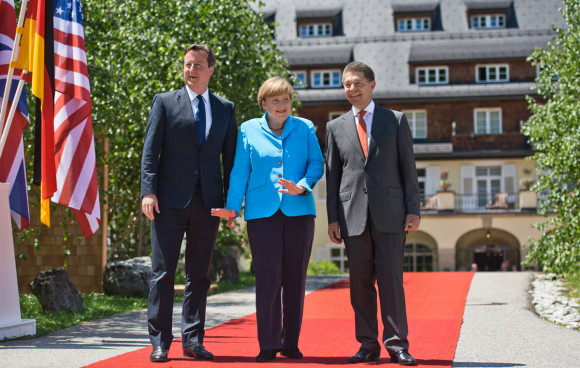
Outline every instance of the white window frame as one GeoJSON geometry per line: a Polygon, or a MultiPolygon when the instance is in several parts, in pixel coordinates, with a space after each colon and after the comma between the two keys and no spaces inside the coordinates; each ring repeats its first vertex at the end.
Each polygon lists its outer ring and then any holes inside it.
{"type": "Polygon", "coordinates": [[[503,125],[502,112],[502,108],[478,108],[474,110],[474,116],[473,114],[474,122],[474,134],[478,135],[487,134],[502,134],[503,125]],[[480,112],[485,112],[486,114],[485,119],[486,117],[486,128],[485,132],[478,132],[477,127],[477,114],[480,112]],[[491,112],[499,112],[499,132],[492,132],[491,127],[491,112]]]}
{"type": "Polygon", "coordinates": [[[342,87],[342,81],[341,70],[337,69],[333,69],[331,70],[315,70],[311,71],[310,76],[310,82],[311,80],[310,87],[313,88],[331,88],[342,87]],[[323,79],[323,73],[329,73],[329,77],[330,83],[326,85],[325,84],[315,85],[315,75],[320,73],[322,83],[323,79]],[[338,83],[334,84],[332,80],[333,80],[333,74],[338,72],[338,83]]]}
{"type": "Polygon", "coordinates": [[[409,18],[399,18],[397,21],[397,28],[399,32],[418,32],[431,31],[431,17],[411,17],[409,18]]]}
{"type": "Polygon", "coordinates": [[[509,64],[477,64],[475,67],[475,75],[477,83],[502,83],[509,82],[509,64]],[[486,79],[481,81],[479,74],[479,68],[485,68],[486,74],[486,79]],[[500,79],[500,68],[506,68],[506,75],[504,79],[500,79]],[[495,72],[495,79],[491,79],[490,76],[492,70],[496,71],[495,72]]]}
{"type": "Polygon", "coordinates": [[[338,262],[340,266],[339,268],[340,268],[341,273],[346,273],[348,270],[348,266],[347,268],[346,264],[348,261],[346,250],[344,245],[330,244],[328,244],[329,250],[329,258],[331,262],[338,262]],[[334,249],[338,249],[340,254],[337,256],[333,256],[332,254],[332,250],[334,249]]]}
{"type": "Polygon", "coordinates": [[[448,66],[432,66],[428,67],[420,67],[416,68],[415,75],[415,80],[417,85],[440,85],[449,83],[449,70],[448,66]],[[436,75],[436,82],[429,82],[429,75],[431,71],[434,71],[436,75]],[[425,71],[425,82],[421,82],[419,77],[421,71],[425,71]],[[445,70],[445,78],[441,78],[441,70],[445,70]]]}
{"type": "Polygon", "coordinates": [[[470,16],[470,23],[472,29],[502,29],[506,28],[506,14],[478,14],[470,16]],[[492,22],[495,18],[495,25],[492,25],[492,22]],[[486,26],[481,26],[483,20],[486,26]]]}
{"type": "Polygon", "coordinates": [[[333,36],[333,23],[317,23],[299,24],[299,37],[303,38],[320,37],[329,37],[333,36]]]}
{"type": "Polygon", "coordinates": [[[298,89],[306,88],[308,84],[307,83],[307,71],[305,70],[296,70],[298,71],[293,71],[291,72],[294,76],[299,82],[298,84],[294,85],[293,84],[293,88],[298,89]],[[299,79],[298,76],[299,75],[303,75],[303,83],[300,83],[301,81],[300,77],[299,79]]]}
{"type": "Polygon", "coordinates": [[[413,138],[418,139],[422,139],[427,138],[427,131],[428,125],[427,110],[422,110],[418,109],[416,110],[404,110],[403,112],[407,118],[412,135],[413,138]],[[417,135],[417,121],[416,117],[417,113],[424,113],[425,119],[424,124],[424,128],[425,134],[420,136],[417,135]]]}

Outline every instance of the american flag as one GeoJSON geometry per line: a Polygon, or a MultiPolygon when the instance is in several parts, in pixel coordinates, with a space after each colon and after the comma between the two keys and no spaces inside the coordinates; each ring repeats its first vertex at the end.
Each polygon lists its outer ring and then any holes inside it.
{"type": "MultiPolygon", "coordinates": [[[[9,198],[11,215],[17,226],[22,229],[29,225],[29,212],[26,177],[26,169],[24,159],[24,148],[22,134],[29,122],[26,95],[22,93],[17,103],[17,111],[7,137],[6,144],[0,158],[0,182],[10,183],[9,198]]],[[[2,101],[7,81],[9,67],[16,29],[16,16],[13,0],[1,0],[0,5],[0,102],[2,101]]],[[[12,103],[19,79],[16,72],[11,82],[10,101],[12,103]]],[[[8,104],[8,111],[12,105],[8,104]]]]}
{"type": "Polygon", "coordinates": [[[96,161],[91,111],[92,106],[85,48],[82,9],[81,0],[54,0],[55,88],[54,124],[55,136],[55,161],[57,173],[57,190],[51,201],[68,206],[73,210],[86,238],[90,237],[100,226],[100,204],[97,184],[96,161]]]}

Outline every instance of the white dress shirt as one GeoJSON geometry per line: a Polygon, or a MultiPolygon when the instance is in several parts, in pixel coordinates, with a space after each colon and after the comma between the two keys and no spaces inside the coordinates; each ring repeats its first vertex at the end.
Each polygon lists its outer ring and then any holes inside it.
{"type": "MultiPolygon", "coordinates": [[[[365,114],[363,118],[366,124],[367,130],[366,128],[367,136],[367,147],[370,147],[371,132],[372,126],[372,121],[375,107],[375,103],[372,99],[371,102],[364,108],[365,114]]],[[[352,106],[352,112],[354,113],[356,129],[358,129],[360,115],[359,114],[360,110],[354,106],[352,106]]]]}
{"type": "MultiPolygon", "coordinates": [[[[211,108],[209,100],[209,89],[206,89],[202,96],[205,106],[206,119],[205,136],[206,139],[208,135],[212,124],[212,119],[211,108]]],[[[199,101],[197,98],[198,94],[193,91],[187,86],[186,87],[189,96],[192,109],[195,118],[198,109],[198,105],[199,101]]]]}

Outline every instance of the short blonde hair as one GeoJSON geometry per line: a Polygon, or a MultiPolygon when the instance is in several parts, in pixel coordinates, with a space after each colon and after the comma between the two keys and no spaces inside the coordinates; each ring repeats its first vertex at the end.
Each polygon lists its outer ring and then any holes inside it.
{"type": "Polygon", "coordinates": [[[262,104],[262,102],[267,98],[284,94],[288,94],[292,99],[294,91],[292,85],[286,80],[280,77],[272,77],[265,81],[261,86],[258,92],[258,96],[257,98],[260,109],[264,111],[262,104]]]}

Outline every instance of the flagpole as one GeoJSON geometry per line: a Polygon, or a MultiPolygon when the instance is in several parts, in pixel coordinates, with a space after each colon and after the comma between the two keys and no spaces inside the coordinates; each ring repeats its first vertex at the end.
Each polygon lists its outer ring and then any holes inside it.
{"type": "MultiPolygon", "coordinates": [[[[9,114],[7,119],[6,128],[1,136],[0,143],[0,156],[2,155],[5,145],[7,141],[8,134],[11,128],[13,121],[14,116],[17,108],[17,103],[13,103],[9,114]]],[[[15,95],[14,101],[18,101],[22,92],[24,85],[25,81],[21,79],[19,82],[15,95]]]]}
{"type": "MultiPolygon", "coordinates": [[[[28,4],[28,0],[23,0],[22,5],[20,11],[19,19],[16,31],[14,43],[12,50],[11,57],[8,74],[5,87],[4,96],[0,112],[0,132],[2,132],[4,128],[7,107],[10,95],[12,79],[14,74],[14,69],[13,65],[16,60],[19,48],[21,35],[23,30],[23,25],[26,13],[26,9],[28,4]]],[[[17,104],[18,100],[15,98],[13,101],[13,105],[17,104]]],[[[4,145],[2,145],[0,151],[0,155],[1,155],[4,145]]]]}

